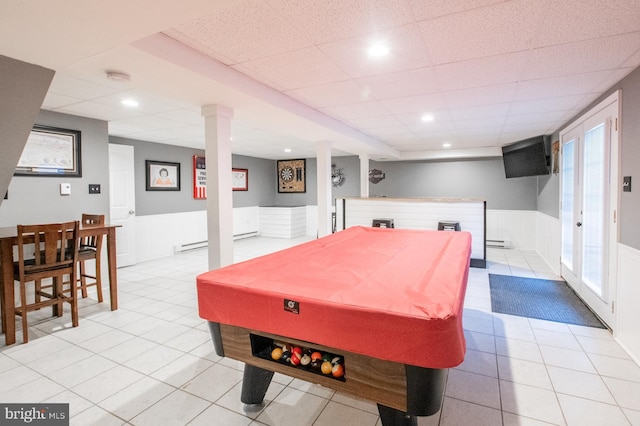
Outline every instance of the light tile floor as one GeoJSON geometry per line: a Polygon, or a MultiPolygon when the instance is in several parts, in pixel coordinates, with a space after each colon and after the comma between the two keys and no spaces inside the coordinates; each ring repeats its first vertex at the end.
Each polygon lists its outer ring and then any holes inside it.
{"type": "MultiPolygon", "coordinates": [[[[239,399],[243,364],[216,356],[205,324],[196,313],[195,276],[207,269],[207,252],[199,250],[118,269],[120,309],[110,312],[108,302],[99,304],[92,298],[82,300],[80,327],[70,328],[68,311],[62,319],[48,317],[49,311],[30,315],[30,343],[5,346],[0,336],[0,402],[70,402],[72,425],[291,425],[380,425],[375,404],[277,374],[268,391],[264,409],[245,413],[239,399]]],[[[557,278],[534,251],[488,249],[488,269],[471,268],[465,308],[464,325],[468,349],[464,363],[450,371],[442,410],[434,416],[419,419],[420,425],[640,425],[640,369],[613,339],[610,331],[491,313],[488,273],[557,278]]],[[[299,243],[307,239],[284,240],[265,238],[253,238],[235,242],[235,261],[244,260],[299,243]]]]}

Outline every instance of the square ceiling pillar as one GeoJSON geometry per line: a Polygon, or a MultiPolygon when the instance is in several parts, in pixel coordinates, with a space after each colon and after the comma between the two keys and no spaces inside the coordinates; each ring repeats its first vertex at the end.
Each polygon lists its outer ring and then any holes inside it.
{"type": "Polygon", "coordinates": [[[232,178],[231,121],[233,117],[233,109],[220,105],[206,105],[201,108],[201,113],[204,118],[205,126],[205,149],[207,182],[206,180],[207,201],[208,265],[210,270],[229,265],[234,262],[233,249],[233,211],[232,178]]]}

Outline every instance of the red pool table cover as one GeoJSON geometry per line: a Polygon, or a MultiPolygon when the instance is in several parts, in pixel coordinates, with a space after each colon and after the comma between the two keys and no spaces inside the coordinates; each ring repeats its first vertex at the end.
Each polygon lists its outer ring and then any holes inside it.
{"type": "Polygon", "coordinates": [[[460,364],[464,360],[465,344],[462,323],[463,305],[468,276],[471,248],[471,234],[464,232],[447,232],[376,228],[353,227],[346,230],[285,250],[201,274],[197,278],[199,313],[203,319],[294,338],[386,360],[430,368],[449,368],[460,364]],[[299,302],[299,314],[284,310],[285,299],[299,302]]]}

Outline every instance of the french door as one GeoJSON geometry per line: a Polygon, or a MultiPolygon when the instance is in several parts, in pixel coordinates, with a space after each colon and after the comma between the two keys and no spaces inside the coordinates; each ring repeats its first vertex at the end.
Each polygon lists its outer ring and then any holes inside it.
{"type": "Polygon", "coordinates": [[[562,276],[591,309],[611,328],[615,327],[616,244],[618,239],[617,213],[618,199],[618,93],[616,92],[576,122],[560,133],[561,143],[561,173],[560,177],[561,217],[561,266],[562,276]]]}

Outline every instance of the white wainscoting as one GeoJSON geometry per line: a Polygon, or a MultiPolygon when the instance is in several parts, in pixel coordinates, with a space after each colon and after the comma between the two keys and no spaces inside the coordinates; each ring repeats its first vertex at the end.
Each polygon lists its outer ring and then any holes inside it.
{"type": "MultiPolygon", "coordinates": [[[[379,198],[345,198],[346,219],[344,223],[346,228],[353,226],[371,226],[373,218],[393,218],[395,227],[409,229],[426,229],[437,230],[439,221],[452,221],[459,222],[462,229],[472,234],[472,259],[485,259],[485,242],[485,202],[480,200],[395,199],[379,198]]],[[[342,199],[336,199],[338,228],[343,229],[343,218],[342,199]]]]}
{"type": "Polygon", "coordinates": [[[296,207],[260,207],[259,210],[260,235],[265,237],[282,238],[292,238],[306,235],[307,226],[306,215],[307,210],[306,206],[300,206],[296,207]]]}
{"type": "Polygon", "coordinates": [[[536,234],[537,212],[528,210],[491,210],[487,209],[487,240],[494,240],[503,241],[514,248],[536,250],[536,234]]]}
{"type": "MultiPolygon", "coordinates": [[[[169,214],[140,216],[136,217],[136,253],[138,262],[174,255],[177,246],[184,246],[195,243],[206,242],[208,238],[207,231],[207,210],[169,214]]],[[[233,209],[233,222],[234,239],[242,238],[259,234],[259,215],[257,206],[233,209]]]]}
{"type": "Polygon", "coordinates": [[[142,216],[136,216],[136,253],[138,262],[174,255],[175,246],[203,241],[207,241],[207,221],[206,210],[180,213],[142,216]]]}
{"type": "Polygon", "coordinates": [[[622,244],[618,244],[617,295],[615,299],[616,303],[616,316],[617,329],[615,332],[616,339],[620,344],[630,355],[636,363],[640,364],[640,288],[639,281],[637,276],[640,263],[640,251],[622,244]]]}
{"type": "Polygon", "coordinates": [[[561,268],[560,264],[561,242],[561,234],[560,221],[561,220],[537,211],[535,231],[536,235],[536,249],[538,253],[546,262],[551,268],[555,274],[560,275],[561,268]]]}

